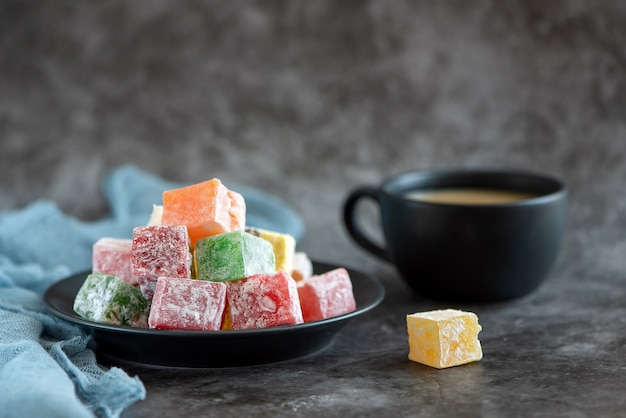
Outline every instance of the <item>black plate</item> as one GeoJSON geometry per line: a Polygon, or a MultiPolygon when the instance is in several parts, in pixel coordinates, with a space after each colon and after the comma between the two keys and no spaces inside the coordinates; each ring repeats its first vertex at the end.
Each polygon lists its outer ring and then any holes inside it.
{"type": "MultiPolygon", "coordinates": [[[[97,353],[109,357],[145,364],[173,367],[224,367],[253,365],[288,360],[317,352],[327,347],[347,321],[372,309],[384,299],[384,288],[378,280],[364,273],[348,269],[353,285],[353,290],[356,301],[356,310],[350,313],[327,319],[295,325],[253,330],[211,331],[178,331],[156,330],[104,324],[84,319],[73,311],[74,298],[89,272],[78,273],[53,285],[45,292],[44,300],[50,311],[57,316],[80,327],[92,335],[97,353]]],[[[338,267],[314,261],[314,272],[321,273],[338,267]]]]}

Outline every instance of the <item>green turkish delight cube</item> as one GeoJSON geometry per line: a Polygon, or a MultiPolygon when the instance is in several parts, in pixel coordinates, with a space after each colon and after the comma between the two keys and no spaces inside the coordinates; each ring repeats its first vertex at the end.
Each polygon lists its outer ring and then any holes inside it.
{"type": "Polygon", "coordinates": [[[255,274],[265,274],[275,272],[275,259],[273,245],[265,240],[244,231],[238,230],[208,237],[198,241],[195,248],[196,263],[198,279],[213,281],[226,281],[239,280],[255,274]]]}
{"type": "Polygon", "coordinates": [[[136,287],[127,283],[119,277],[102,273],[93,273],[88,276],[75,297],[73,309],[80,316],[93,321],[111,324],[138,327],[147,327],[147,320],[149,312],[149,303],[143,296],[140,290],[136,287]]]}

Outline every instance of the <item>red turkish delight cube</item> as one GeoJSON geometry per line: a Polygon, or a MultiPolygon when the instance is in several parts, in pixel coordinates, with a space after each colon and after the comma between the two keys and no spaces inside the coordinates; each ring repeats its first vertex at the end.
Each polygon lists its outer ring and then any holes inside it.
{"type": "Polygon", "coordinates": [[[190,243],[186,227],[182,226],[140,226],[133,229],[132,253],[131,258],[134,275],[140,277],[151,277],[156,278],[162,276],[180,278],[189,278],[191,273],[191,260],[190,243]]]}
{"type": "Polygon", "coordinates": [[[150,292],[143,289],[153,289],[159,276],[190,279],[191,275],[192,256],[190,250],[190,242],[186,227],[182,226],[139,226],[134,228],[133,233],[131,261],[133,274],[137,277],[144,296],[150,298],[150,292]]]}
{"type": "Polygon", "coordinates": [[[303,317],[305,322],[323,319],[351,312],[356,309],[356,303],[354,298],[352,285],[348,271],[344,268],[338,268],[322,274],[313,276],[303,281],[299,282],[298,289],[303,317]]]}
{"type": "Polygon", "coordinates": [[[228,282],[227,295],[228,307],[233,330],[265,328],[283,325],[298,324],[303,322],[297,288],[295,280],[284,271],[275,273],[263,274],[255,274],[241,280],[228,282]]]}
{"type": "Polygon", "coordinates": [[[226,303],[226,284],[219,282],[214,282],[186,279],[161,277],[157,280],[148,321],[149,327],[155,329],[184,330],[201,330],[205,331],[220,330],[226,303]]]}

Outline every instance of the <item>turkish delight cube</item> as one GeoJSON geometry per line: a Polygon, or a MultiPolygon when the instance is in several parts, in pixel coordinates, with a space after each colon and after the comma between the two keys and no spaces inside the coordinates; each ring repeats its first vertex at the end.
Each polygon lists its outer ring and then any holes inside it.
{"type": "Polygon", "coordinates": [[[259,228],[247,227],[246,231],[271,243],[274,249],[275,263],[275,270],[279,271],[283,270],[289,273],[293,271],[295,249],[296,243],[295,239],[292,235],[283,233],[276,232],[259,228]]]}
{"type": "Polygon", "coordinates": [[[476,314],[453,309],[446,309],[412,314],[406,316],[409,346],[409,359],[439,369],[460,365],[480,360],[483,355],[478,335],[482,328],[479,324],[476,314]]]}
{"type": "Polygon", "coordinates": [[[297,282],[307,279],[313,275],[313,266],[311,260],[305,252],[295,252],[293,262],[293,267],[291,273],[291,275],[297,282]]]}
{"type": "Polygon", "coordinates": [[[137,278],[138,283],[145,297],[151,298],[157,280],[159,276],[182,278],[191,278],[192,256],[190,249],[190,243],[187,231],[184,226],[139,226],[134,228],[133,233],[131,261],[132,267],[132,272],[137,278]]]}
{"type": "Polygon", "coordinates": [[[134,228],[133,233],[131,261],[134,275],[140,277],[149,277],[156,278],[161,276],[181,278],[189,278],[191,274],[191,257],[189,237],[186,228],[182,226],[139,226],[134,228]]]}
{"type": "Polygon", "coordinates": [[[147,319],[149,311],[149,303],[143,296],[138,288],[129,284],[117,276],[100,273],[91,273],[80,288],[74,300],[73,309],[79,315],[90,320],[110,324],[138,327],[147,327],[147,319]]]}
{"type": "Polygon", "coordinates": [[[246,209],[244,198],[238,193],[230,190],[215,178],[210,180],[181,188],[163,192],[163,210],[161,219],[162,225],[185,225],[189,232],[192,246],[199,240],[206,237],[236,230],[241,230],[245,229],[246,209]]]}
{"type": "Polygon", "coordinates": [[[227,282],[227,300],[231,326],[233,330],[264,328],[286,325],[298,324],[303,322],[298,293],[295,280],[283,271],[270,274],[257,274],[238,281],[227,282]]]}
{"type": "Polygon", "coordinates": [[[150,215],[147,225],[152,226],[158,226],[162,225],[163,206],[161,205],[153,205],[153,209],[150,215]]]}
{"type": "Polygon", "coordinates": [[[225,281],[238,280],[255,274],[275,272],[275,259],[272,245],[267,241],[241,230],[206,237],[197,242],[195,248],[195,264],[198,280],[225,281]]]}
{"type": "Polygon", "coordinates": [[[96,273],[99,272],[117,276],[132,285],[137,285],[137,278],[133,275],[131,261],[132,240],[128,239],[123,239],[104,237],[95,242],[93,246],[92,259],[92,272],[96,273]]]}
{"type": "Polygon", "coordinates": [[[211,282],[187,279],[160,277],[157,281],[148,321],[150,328],[157,329],[184,330],[220,330],[222,323],[226,300],[226,284],[219,282],[211,282]]]}
{"type": "Polygon", "coordinates": [[[153,297],[155,289],[156,289],[156,285],[158,278],[150,277],[137,277],[138,287],[145,298],[150,301],[153,297]]]}
{"type": "Polygon", "coordinates": [[[356,302],[354,297],[352,283],[348,271],[344,268],[337,268],[322,274],[313,276],[303,281],[298,282],[298,289],[303,317],[305,322],[324,319],[351,312],[356,309],[356,302]]]}

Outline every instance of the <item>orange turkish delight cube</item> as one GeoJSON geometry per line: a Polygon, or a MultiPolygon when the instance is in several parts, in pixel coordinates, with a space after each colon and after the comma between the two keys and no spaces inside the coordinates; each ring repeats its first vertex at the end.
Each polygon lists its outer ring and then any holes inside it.
{"type": "Polygon", "coordinates": [[[183,225],[187,227],[192,246],[199,240],[206,237],[237,230],[245,229],[246,208],[243,196],[236,192],[229,190],[219,179],[215,178],[203,182],[173,190],[165,191],[163,195],[163,209],[161,221],[162,225],[183,225]]]}

